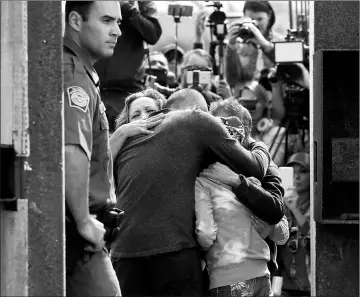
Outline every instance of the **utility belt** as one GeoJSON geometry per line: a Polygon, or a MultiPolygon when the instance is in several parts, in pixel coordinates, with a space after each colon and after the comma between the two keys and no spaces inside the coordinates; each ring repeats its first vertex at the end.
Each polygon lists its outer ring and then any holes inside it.
{"type": "MultiPolygon", "coordinates": [[[[84,248],[87,243],[84,238],[82,238],[77,230],[76,224],[67,206],[66,207],[66,275],[71,275],[76,267],[78,261],[88,261],[92,253],[85,251],[84,248]]],[[[96,214],[96,218],[103,223],[106,231],[104,239],[106,243],[104,249],[107,254],[110,249],[111,244],[115,239],[118,233],[119,228],[124,212],[118,209],[114,208],[107,208],[96,214]]]]}

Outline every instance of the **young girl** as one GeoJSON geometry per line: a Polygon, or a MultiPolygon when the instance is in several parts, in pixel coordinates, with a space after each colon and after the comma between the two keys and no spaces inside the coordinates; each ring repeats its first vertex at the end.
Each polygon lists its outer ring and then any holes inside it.
{"type": "MultiPolygon", "coordinates": [[[[235,195],[232,191],[232,181],[240,176],[221,163],[215,163],[201,173],[196,182],[195,189],[196,231],[198,241],[203,249],[207,251],[206,258],[209,276],[211,296],[234,296],[234,294],[241,294],[238,296],[272,296],[271,290],[270,275],[267,264],[270,259],[270,250],[264,239],[268,237],[278,244],[284,244],[288,238],[288,225],[285,216],[280,223],[274,226],[270,226],[254,217],[250,211],[241,203],[237,200],[235,195]]],[[[234,99],[227,99],[220,103],[213,104],[211,110],[214,115],[227,116],[238,116],[223,120],[230,133],[249,149],[256,148],[250,137],[251,117],[248,111],[234,99]]],[[[258,180],[254,178],[246,178],[240,175],[241,182],[244,186],[244,195],[259,195],[265,192],[258,180]]],[[[274,164],[267,173],[271,175],[274,164]]],[[[257,153],[261,154],[260,149],[257,153]]]]}

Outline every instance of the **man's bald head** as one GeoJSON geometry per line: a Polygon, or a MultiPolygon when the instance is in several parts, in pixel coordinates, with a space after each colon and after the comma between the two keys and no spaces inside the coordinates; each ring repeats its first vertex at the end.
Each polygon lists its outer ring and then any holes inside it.
{"type": "Polygon", "coordinates": [[[165,108],[166,107],[167,108],[179,110],[190,109],[196,106],[202,110],[203,111],[208,112],[208,107],[205,99],[201,93],[194,89],[186,88],[187,89],[182,89],[172,94],[167,101],[165,108]]]}

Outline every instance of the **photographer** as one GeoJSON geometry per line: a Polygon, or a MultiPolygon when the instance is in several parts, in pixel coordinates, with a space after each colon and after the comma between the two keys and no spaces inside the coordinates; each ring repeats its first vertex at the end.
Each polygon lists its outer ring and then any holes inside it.
{"type": "MultiPolygon", "coordinates": [[[[308,122],[309,116],[309,77],[310,79],[309,71],[303,63],[296,63],[289,65],[278,65],[276,72],[277,79],[273,80],[270,79],[270,82],[272,90],[272,118],[275,125],[286,124],[286,120],[291,122],[292,126],[296,126],[297,129],[289,129],[288,135],[287,152],[286,152],[288,156],[297,152],[309,152],[309,142],[310,140],[308,122]],[[289,96],[288,91],[290,85],[292,85],[300,89],[289,96]]],[[[266,143],[271,140],[262,138],[261,140],[266,143]]],[[[271,69],[270,72],[275,73],[275,69],[271,69]]],[[[280,134],[286,132],[280,130],[280,134]]],[[[271,134],[276,134],[273,130],[271,134]]],[[[283,141],[285,144],[285,136],[283,141]]]]}
{"type": "Polygon", "coordinates": [[[148,86],[147,80],[148,80],[147,76],[152,75],[156,77],[156,83],[160,86],[172,88],[176,88],[178,85],[176,81],[175,74],[169,70],[169,65],[168,60],[162,52],[154,51],[149,53],[149,55],[144,58],[143,64],[141,68],[141,72],[142,77],[145,81],[144,82],[146,88],[148,86]]]}
{"type": "Polygon", "coordinates": [[[208,72],[210,73],[207,83],[200,84],[200,90],[203,94],[208,104],[215,101],[228,98],[231,96],[231,90],[226,81],[219,82],[217,88],[216,85],[217,78],[213,72],[213,64],[212,59],[209,53],[202,49],[194,49],[187,52],[184,57],[183,66],[181,70],[181,77],[180,82],[181,88],[186,88],[192,85],[188,81],[188,73],[191,71],[198,70],[208,72]]]}
{"type": "MultiPolygon", "coordinates": [[[[209,16],[207,11],[203,10],[198,14],[195,25],[195,40],[193,48],[196,49],[203,49],[204,41],[204,35],[206,27],[206,21],[209,16]]],[[[213,76],[211,91],[222,97],[224,99],[231,98],[232,94],[230,86],[225,79],[219,79],[219,76],[215,75],[217,76],[213,76]]],[[[215,41],[210,44],[210,57],[213,53],[213,57],[211,59],[216,65],[213,65],[213,71],[217,70],[217,65],[219,65],[219,56],[215,41]]]]}
{"type": "Polygon", "coordinates": [[[275,20],[275,13],[272,7],[268,1],[246,1],[243,9],[244,17],[242,20],[231,23],[228,30],[228,42],[225,55],[225,72],[227,81],[234,90],[234,95],[238,97],[245,84],[250,81],[259,79],[260,71],[265,68],[270,68],[274,66],[274,47],[272,42],[280,39],[272,30],[275,20]]]}
{"type": "Polygon", "coordinates": [[[285,189],[284,202],[286,206],[286,214],[289,223],[290,233],[290,237],[287,243],[283,246],[279,247],[278,261],[279,265],[279,273],[283,279],[282,291],[279,287],[274,293],[275,296],[310,296],[310,283],[309,279],[310,265],[310,228],[309,224],[310,212],[310,157],[308,153],[296,153],[290,157],[287,166],[294,167],[294,188],[285,189]]]}
{"type": "Polygon", "coordinates": [[[144,87],[137,81],[136,76],[142,64],[145,53],[144,46],[144,42],[153,45],[160,39],[162,32],[160,24],[156,16],[157,12],[155,1],[120,1],[123,19],[121,23],[120,28],[123,34],[118,40],[115,48],[114,55],[110,58],[101,60],[95,64],[95,68],[99,75],[102,97],[107,110],[106,112],[110,127],[110,132],[114,131],[114,122],[116,117],[122,110],[124,106],[124,99],[130,93],[141,91],[144,87]]]}
{"type": "MultiPolygon", "coordinates": [[[[191,88],[197,89],[204,97],[208,105],[212,104],[211,103],[222,99],[222,97],[213,92],[212,91],[214,77],[212,69],[213,69],[213,65],[211,57],[205,50],[201,49],[194,49],[185,53],[182,66],[180,70],[181,73],[180,78],[180,85],[176,88],[166,88],[155,82],[153,87],[167,98],[176,91],[180,89],[191,88]],[[194,71],[200,71],[202,79],[199,83],[194,82],[194,83],[189,82],[194,78],[194,71]]],[[[224,98],[230,97],[231,91],[229,87],[226,90],[226,87],[222,89],[224,98]]]]}
{"type": "Polygon", "coordinates": [[[271,157],[278,166],[283,166],[285,157],[297,152],[309,152],[309,135],[308,126],[305,119],[309,117],[309,95],[308,91],[309,81],[309,74],[303,63],[295,63],[288,65],[278,65],[277,70],[273,69],[262,69],[259,82],[255,81],[246,84],[243,89],[239,100],[243,101],[244,106],[250,110],[254,124],[253,137],[265,143],[269,149],[271,157]],[[294,84],[300,90],[289,94],[288,88],[294,84]]]}
{"type": "MultiPolygon", "coordinates": [[[[280,79],[282,78],[278,78],[278,79],[270,81],[272,92],[272,104],[273,110],[277,113],[273,114],[276,119],[280,121],[284,118],[286,112],[283,97],[284,91],[283,87],[285,82],[280,79]]],[[[287,75],[291,77],[292,81],[305,89],[309,90],[310,78],[309,72],[303,63],[294,63],[292,66],[293,71],[287,75]]],[[[276,70],[272,67],[269,71],[269,75],[275,75],[276,70]]],[[[281,67],[279,70],[281,71],[281,67]]]]}
{"type": "Polygon", "coordinates": [[[164,54],[168,62],[169,66],[169,70],[175,74],[176,72],[177,71],[177,77],[180,77],[180,71],[179,71],[183,61],[184,51],[180,46],[177,46],[176,48],[175,44],[168,44],[163,48],[161,52],[164,54]],[[177,63],[175,63],[175,49],[175,47],[177,51],[176,60],[177,58],[177,63]],[[175,64],[177,65],[177,70],[175,68],[175,64]]]}
{"type": "Polygon", "coordinates": [[[269,149],[270,154],[274,162],[277,166],[281,166],[284,164],[285,144],[282,140],[282,136],[284,133],[285,128],[281,128],[277,137],[276,134],[279,128],[280,122],[276,120],[272,115],[277,113],[273,109],[271,97],[271,91],[265,88],[261,82],[253,81],[245,85],[240,98],[238,99],[249,111],[252,117],[253,127],[252,132],[252,136],[254,139],[262,141],[269,149]],[[274,152],[278,144],[280,144],[279,148],[274,152]],[[274,147],[271,146],[274,141],[274,147]]]}

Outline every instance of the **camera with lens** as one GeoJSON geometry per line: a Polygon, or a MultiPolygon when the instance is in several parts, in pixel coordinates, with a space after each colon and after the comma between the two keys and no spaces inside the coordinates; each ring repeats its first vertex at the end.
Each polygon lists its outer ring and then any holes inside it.
{"type": "Polygon", "coordinates": [[[299,242],[298,241],[299,235],[299,231],[297,227],[292,227],[290,231],[289,238],[287,245],[289,251],[293,253],[296,253],[298,249],[299,242]]]}
{"type": "Polygon", "coordinates": [[[292,253],[296,253],[298,250],[300,248],[304,249],[307,254],[310,254],[310,237],[308,236],[303,236],[299,230],[298,227],[292,227],[290,231],[289,238],[287,245],[288,250],[292,253]]]}
{"type": "Polygon", "coordinates": [[[156,77],[156,82],[160,84],[162,86],[167,87],[168,81],[168,72],[166,69],[157,67],[158,68],[150,67],[145,67],[145,72],[147,75],[156,77]]]}
{"type": "Polygon", "coordinates": [[[255,37],[253,33],[249,27],[249,23],[255,25],[258,29],[258,25],[257,21],[253,20],[250,18],[244,18],[240,24],[239,25],[239,32],[238,36],[242,39],[246,41],[247,40],[255,37]]]}

